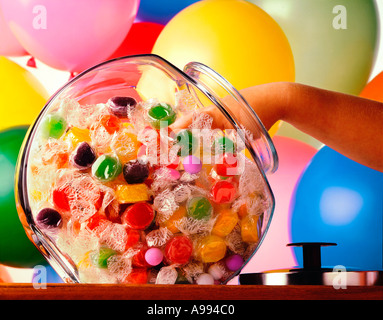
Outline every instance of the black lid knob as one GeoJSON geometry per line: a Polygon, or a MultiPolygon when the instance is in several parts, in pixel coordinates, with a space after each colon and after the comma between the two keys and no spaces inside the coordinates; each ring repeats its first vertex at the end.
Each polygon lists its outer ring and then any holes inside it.
{"type": "Polygon", "coordinates": [[[293,243],[287,244],[287,246],[302,247],[303,249],[303,269],[312,270],[321,269],[321,247],[324,246],[334,246],[338,245],[336,243],[318,242],[301,242],[299,243],[293,243]]]}

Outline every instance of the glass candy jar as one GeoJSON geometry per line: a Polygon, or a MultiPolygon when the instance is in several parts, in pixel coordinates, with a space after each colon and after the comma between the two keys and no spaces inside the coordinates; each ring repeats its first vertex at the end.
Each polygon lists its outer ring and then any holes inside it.
{"type": "Polygon", "coordinates": [[[222,77],[205,65],[191,62],[182,71],[160,57],[153,55],[141,55],[117,59],[100,64],[82,73],[70,81],[50,99],[27,134],[19,158],[16,179],[16,198],[19,215],[28,236],[64,281],[75,283],[136,283],[175,284],[179,283],[224,284],[238,274],[260,246],[270,224],[274,208],[274,198],[265,175],[276,170],[278,161],[275,149],[269,135],[252,109],[239,93],[222,77]]]}

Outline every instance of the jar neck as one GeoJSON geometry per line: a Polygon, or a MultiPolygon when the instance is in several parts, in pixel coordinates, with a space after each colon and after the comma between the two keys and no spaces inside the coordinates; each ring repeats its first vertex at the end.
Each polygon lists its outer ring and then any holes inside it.
{"type": "Polygon", "coordinates": [[[242,139],[251,155],[265,174],[275,172],[278,167],[278,156],[274,145],[270,136],[255,112],[241,94],[225,79],[207,66],[197,62],[191,62],[184,67],[184,71],[193,81],[195,86],[205,94],[216,106],[224,115],[242,139]]]}

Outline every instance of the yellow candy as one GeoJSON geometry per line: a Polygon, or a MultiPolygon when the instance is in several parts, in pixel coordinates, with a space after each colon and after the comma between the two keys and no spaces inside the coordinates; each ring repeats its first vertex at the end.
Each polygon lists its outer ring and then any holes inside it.
{"type": "Polygon", "coordinates": [[[81,129],[76,127],[72,127],[72,128],[68,130],[64,137],[64,141],[69,141],[73,144],[72,145],[74,149],[79,143],[86,141],[84,142],[91,142],[90,133],[88,129],[81,129]]]}
{"type": "Polygon", "coordinates": [[[215,235],[209,235],[201,240],[197,246],[197,256],[201,261],[205,263],[209,263],[216,262],[220,260],[225,257],[226,251],[226,246],[225,241],[221,238],[215,235]]]}
{"type": "Polygon", "coordinates": [[[125,163],[129,161],[137,158],[137,154],[138,150],[141,145],[141,143],[137,140],[137,136],[134,134],[127,131],[129,130],[123,130],[116,138],[112,143],[111,147],[117,155],[122,163],[125,163]]]}
{"type": "Polygon", "coordinates": [[[117,185],[116,190],[115,196],[119,203],[134,203],[138,202],[147,201],[149,200],[149,192],[148,187],[144,184],[133,184],[131,185],[126,184],[122,185],[117,185]]]}
{"type": "Polygon", "coordinates": [[[159,224],[163,227],[165,227],[173,233],[175,233],[179,232],[179,229],[175,226],[175,222],[179,220],[187,215],[185,206],[181,206],[180,208],[175,211],[169,219],[159,224]]]}
{"type": "Polygon", "coordinates": [[[82,258],[78,263],[77,266],[79,269],[83,269],[91,267],[92,265],[90,258],[90,255],[91,251],[87,251],[82,258]]]}
{"type": "Polygon", "coordinates": [[[42,194],[42,192],[38,190],[31,190],[31,197],[36,201],[41,201],[43,197],[42,194]]]}
{"type": "Polygon", "coordinates": [[[241,232],[242,240],[245,242],[251,243],[256,242],[259,240],[258,227],[258,221],[259,217],[255,215],[246,215],[241,222],[241,232]]]}
{"type": "Polygon", "coordinates": [[[220,212],[219,213],[218,217],[212,230],[212,234],[213,234],[220,237],[224,237],[228,235],[234,228],[238,222],[238,214],[229,209],[225,209],[220,212]]]}

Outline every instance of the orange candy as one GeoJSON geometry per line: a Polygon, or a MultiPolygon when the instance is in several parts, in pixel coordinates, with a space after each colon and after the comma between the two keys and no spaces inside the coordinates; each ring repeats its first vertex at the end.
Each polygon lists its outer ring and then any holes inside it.
{"type": "Polygon", "coordinates": [[[218,217],[212,230],[212,234],[220,237],[224,237],[228,235],[234,228],[238,222],[238,215],[230,209],[225,209],[220,212],[219,211],[218,217]]]}
{"type": "Polygon", "coordinates": [[[116,132],[120,129],[121,125],[121,120],[117,117],[113,115],[102,115],[100,119],[100,123],[110,135],[116,132]]]}
{"type": "Polygon", "coordinates": [[[178,228],[176,227],[175,222],[179,220],[187,215],[185,206],[181,206],[175,211],[169,219],[159,224],[163,227],[165,227],[173,233],[175,233],[180,232],[178,228]]]}
{"type": "Polygon", "coordinates": [[[238,216],[241,220],[242,219],[246,216],[247,216],[248,212],[247,210],[247,206],[246,204],[242,204],[239,209],[238,212],[238,216]]]}
{"type": "Polygon", "coordinates": [[[247,215],[241,222],[241,231],[242,239],[244,242],[251,243],[257,242],[259,240],[258,227],[258,222],[259,216],[253,215],[247,215]]]}

